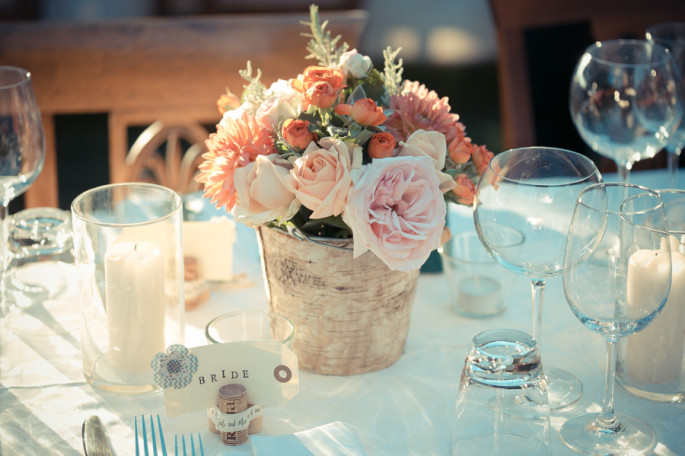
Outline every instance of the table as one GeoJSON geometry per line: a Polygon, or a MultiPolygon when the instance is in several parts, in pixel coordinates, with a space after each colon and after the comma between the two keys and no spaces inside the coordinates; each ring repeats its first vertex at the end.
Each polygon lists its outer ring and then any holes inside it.
{"type": "MultiPolygon", "coordinates": [[[[341,420],[353,427],[369,455],[448,455],[450,420],[466,350],[471,338],[480,331],[501,327],[531,331],[530,284],[519,276],[507,300],[505,312],[490,319],[470,319],[455,314],[449,307],[445,278],[440,272],[420,276],[405,352],[395,364],[381,371],[349,377],[322,376],[305,372],[300,373],[300,393],[285,405],[265,408],[263,435],[283,435],[341,420]]],[[[97,414],[102,418],[119,455],[134,454],[134,416],[161,414],[168,447],[173,448],[174,433],[202,432],[206,454],[250,454],[249,446],[234,448],[224,447],[216,436],[208,431],[204,411],[169,419],[165,418],[162,395],[158,393],[140,397],[123,397],[100,393],[89,386],[82,376],[75,289],[72,275],[53,264],[53,270],[43,273],[60,291],[56,299],[39,303],[19,314],[6,315],[0,328],[0,455],[82,454],[81,425],[86,416],[97,414]]],[[[550,279],[545,294],[542,343],[543,364],[562,367],[577,374],[584,384],[584,396],[573,408],[552,415],[551,450],[554,455],[574,454],[559,440],[558,430],[567,418],[599,407],[605,367],[606,352],[603,340],[582,326],[572,314],[563,295],[561,278],[550,279]]],[[[187,314],[187,347],[204,344],[203,325],[215,314],[246,308],[265,308],[266,304],[254,235],[250,228],[239,226],[235,268],[246,273],[248,282],[245,287],[214,290],[209,301],[187,314]]],[[[685,404],[662,404],[636,398],[617,387],[615,398],[616,412],[639,416],[653,427],[659,440],[653,455],[670,456],[685,454],[685,404]]],[[[630,180],[655,188],[665,181],[665,171],[633,172],[630,180]]],[[[469,208],[459,208],[457,216],[464,229],[473,229],[469,208]]],[[[680,188],[685,188],[681,173],[680,188]]]]}

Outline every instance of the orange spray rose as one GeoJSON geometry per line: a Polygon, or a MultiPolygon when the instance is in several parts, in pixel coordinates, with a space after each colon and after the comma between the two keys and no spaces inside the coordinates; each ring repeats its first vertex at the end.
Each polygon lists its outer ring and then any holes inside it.
{"type": "Polygon", "coordinates": [[[486,146],[474,146],[472,150],[472,159],[475,166],[477,170],[479,175],[482,175],[485,170],[488,166],[491,159],[495,156],[492,152],[488,150],[486,146]]]}
{"type": "Polygon", "coordinates": [[[392,157],[396,146],[396,142],[392,134],[385,132],[378,133],[375,133],[370,139],[368,145],[368,153],[371,158],[376,159],[392,157]]]}
{"type": "Polygon", "coordinates": [[[315,140],[315,136],[309,129],[309,121],[298,119],[288,119],[283,123],[282,130],[282,135],[285,141],[290,145],[304,150],[311,142],[315,140]]]}
{"type": "Polygon", "coordinates": [[[460,174],[456,176],[455,181],[457,185],[452,189],[452,191],[456,197],[458,203],[468,205],[473,204],[476,189],[474,184],[472,180],[465,174],[460,174]]]}
{"type": "Polygon", "coordinates": [[[340,104],[335,107],[335,112],[341,115],[345,115],[352,116],[353,118],[358,124],[366,126],[377,126],[384,122],[386,118],[381,107],[377,106],[373,100],[369,98],[366,98],[355,101],[354,105],[340,104]]]}

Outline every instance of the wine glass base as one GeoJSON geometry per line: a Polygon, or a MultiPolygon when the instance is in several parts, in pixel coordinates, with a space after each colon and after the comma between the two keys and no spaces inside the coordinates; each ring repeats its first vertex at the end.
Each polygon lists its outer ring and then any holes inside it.
{"type": "Polygon", "coordinates": [[[581,415],[568,420],[562,426],[560,430],[560,438],[568,447],[577,452],[596,455],[636,455],[643,454],[648,451],[654,446],[655,438],[654,433],[648,425],[641,421],[632,417],[619,415],[613,426],[603,427],[597,420],[600,414],[595,413],[581,415]]]}
{"type": "Polygon", "coordinates": [[[551,410],[563,409],[572,405],[579,401],[583,393],[583,386],[580,380],[572,374],[564,370],[556,368],[550,368],[545,370],[545,375],[547,380],[549,404],[551,410]]]}

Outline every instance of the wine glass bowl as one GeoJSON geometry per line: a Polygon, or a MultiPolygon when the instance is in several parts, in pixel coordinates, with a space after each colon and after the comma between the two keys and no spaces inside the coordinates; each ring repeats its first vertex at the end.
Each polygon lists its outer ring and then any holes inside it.
{"type": "MultiPolygon", "coordinates": [[[[685,22],[663,22],[648,27],[646,31],[646,39],[651,42],[655,43],[668,48],[672,56],[679,74],[676,80],[676,88],[679,89],[681,100],[685,99],[685,22]]],[[[685,145],[685,121],[681,120],[680,124],[676,132],[674,133],[666,146],[668,174],[669,174],[670,186],[675,187],[677,179],[680,156],[685,145]]]]}
{"type": "MultiPolygon", "coordinates": [[[[562,272],[565,242],[577,196],[585,186],[601,181],[601,177],[592,160],[578,153],[562,149],[543,147],[530,147],[510,150],[497,154],[492,160],[479,181],[474,198],[474,224],[483,244],[495,259],[506,268],[531,280],[533,303],[532,335],[540,345],[543,298],[545,280],[562,272]]],[[[555,409],[566,407],[577,401],[582,396],[582,383],[570,373],[554,368],[545,368],[548,381],[550,408],[555,409]]]]}
{"type": "Polygon", "coordinates": [[[0,65],[0,246],[0,268],[2,275],[0,282],[0,303],[5,304],[6,257],[5,250],[7,235],[5,228],[8,204],[11,200],[25,192],[32,184],[42,169],[45,156],[45,143],[40,112],[32,87],[30,73],[20,68],[0,65]]]}
{"type": "Polygon", "coordinates": [[[45,153],[44,135],[40,113],[32,87],[30,73],[17,67],[0,66],[0,202],[4,207],[13,199],[23,193],[33,182],[39,174],[43,165],[45,153]]]}
{"type": "Polygon", "coordinates": [[[628,182],[629,173],[635,162],[653,157],[666,145],[681,122],[683,108],[677,86],[677,72],[670,50],[658,44],[641,40],[611,40],[595,43],[587,48],[576,65],[570,86],[569,105],[572,120],[584,142],[593,150],[603,156],[614,160],[622,182],[628,182]]]}
{"type": "Polygon", "coordinates": [[[622,454],[627,448],[636,454],[649,450],[654,443],[654,433],[646,424],[635,418],[614,414],[613,396],[617,341],[629,335],[640,331],[650,324],[663,308],[670,289],[671,277],[671,253],[662,198],[658,193],[643,187],[622,183],[601,183],[587,187],[579,196],[569,230],[564,259],[563,281],[564,291],[572,312],[584,326],[605,338],[608,349],[607,373],[601,412],[580,415],[565,422],[560,431],[562,441],[575,451],[591,454],[622,454]]]}

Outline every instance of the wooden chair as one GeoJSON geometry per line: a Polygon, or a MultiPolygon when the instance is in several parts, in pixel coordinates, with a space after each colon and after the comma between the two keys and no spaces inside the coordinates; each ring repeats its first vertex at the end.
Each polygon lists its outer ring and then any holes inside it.
{"type": "Polygon", "coordinates": [[[204,142],[210,133],[202,126],[183,125],[165,125],[163,121],[158,120],[144,130],[137,138],[130,149],[125,161],[125,173],[122,180],[132,182],[147,182],[159,184],[170,188],[182,194],[200,190],[202,186],[194,180],[199,165],[202,161],[201,155],[206,151],[204,142]]]}
{"type": "MultiPolygon", "coordinates": [[[[215,102],[227,87],[239,94],[246,82],[237,74],[250,60],[253,68],[262,70],[262,81],[269,84],[277,79],[294,77],[314,60],[305,60],[307,38],[300,35],[308,29],[300,22],[308,19],[308,12],[300,14],[267,14],[150,18],[82,23],[36,22],[0,23],[0,60],[1,64],[23,67],[32,73],[34,88],[42,113],[46,137],[46,161],[42,173],[25,195],[25,207],[58,206],[58,178],[55,127],[55,116],[62,114],[107,113],[108,119],[109,181],[120,182],[139,177],[136,173],[145,157],[150,158],[152,147],[139,144],[127,162],[130,128],[155,125],[156,132],[146,131],[161,146],[163,134],[180,135],[195,143],[205,136],[201,127],[215,124],[221,119],[215,102]]],[[[329,20],[328,30],[335,35],[340,34],[352,47],[356,46],[368,16],[363,10],[321,12],[322,20],[329,20]]],[[[166,168],[158,164],[153,166],[157,177],[182,164],[183,157],[167,154],[172,163],[166,168]]],[[[185,175],[172,174],[165,182],[184,186],[185,175]]]]}
{"type": "Polygon", "coordinates": [[[647,26],[659,22],[685,20],[685,8],[682,0],[489,0],[496,27],[499,48],[498,73],[504,145],[508,148],[536,145],[559,146],[568,146],[569,141],[577,145],[581,142],[572,125],[568,112],[568,91],[573,67],[585,48],[593,41],[628,37],[643,38],[647,26]],[[531,32],[582,24],[586,31],[579,34],[584,38],[576,43],[568,43],[572,38],[561,35],[562,48],[556,49],[549,43],[544,42],[544,34],[537,36],[539,48],[549,44],[550,56],[530,55],[531,32]],[[556,84],[555,103],[560,104],[554,112],[546,112],[536,104],[536,97],[544,100],[548,96],[543,92],[549,83],[556,84]],[[530,72],[531,65],[538,59],[550,57],[549,72],[536,78],[530,72]],[[543,137],[556,143],[540,144],[543,137]],[[565,61],[561,62],[557,52],[564,53],[565,61]],[[567,139],[559,137],[572,134],[575,138],[567,139]]]}

